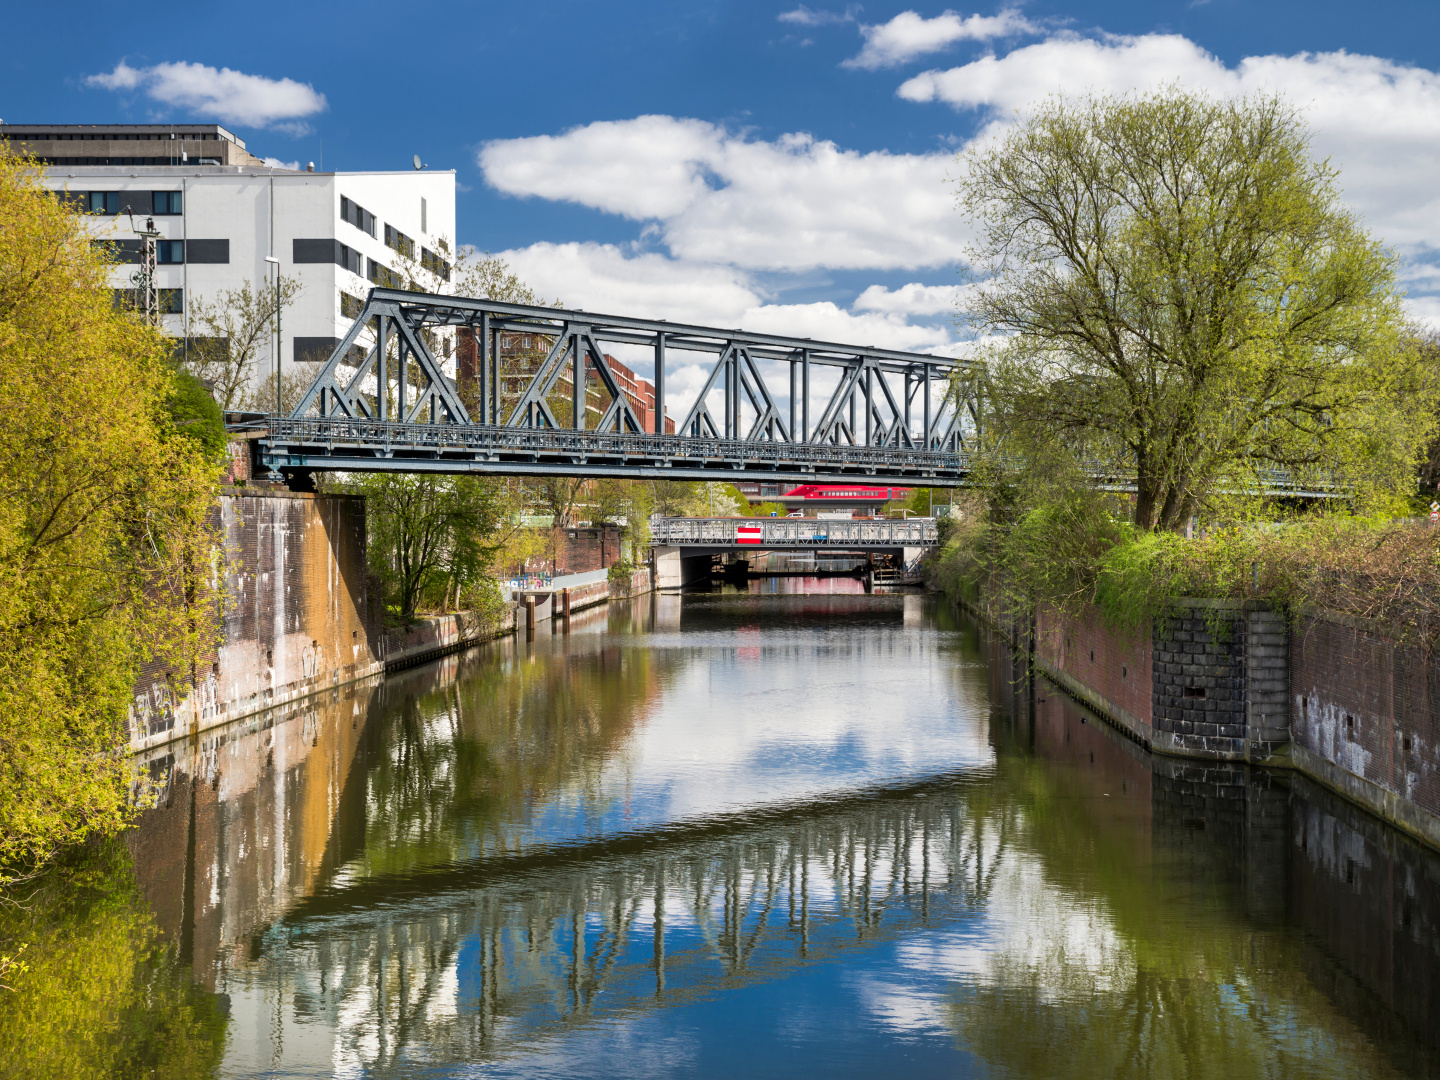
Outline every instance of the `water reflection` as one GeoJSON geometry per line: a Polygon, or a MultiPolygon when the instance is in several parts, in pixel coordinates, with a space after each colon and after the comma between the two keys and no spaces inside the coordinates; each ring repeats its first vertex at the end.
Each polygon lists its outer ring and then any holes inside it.
{"type": "Polygon", "coordinates": [[[0,1001],[0,1061],[34,1044],[32,1075],[122,1075],[161,1059],[219,1075],[761,1075],[868,1074],[1066,1076],[1209,1074],[1236,1076],[1423,1075],[1433,1071],[1440,1010],[1440,860],[1292,777],[1154,759],[1042,683],[1028,681],[1006,649],[957,614],[917,594],[866,594],[850,579],[820,579],[830,591],[793,594],[754,588],[635,600],[420,670],[342,692],[150,762],[169,783],[164,802],[127,839],[131,859],[101,852],[79,878],[45,884],[22,923],[4,923],[4,940],[40,935],[47,965],[28,997],[0,1001]],[[69,998],[65,980],[94,952],[106,958],[69,998]]]}

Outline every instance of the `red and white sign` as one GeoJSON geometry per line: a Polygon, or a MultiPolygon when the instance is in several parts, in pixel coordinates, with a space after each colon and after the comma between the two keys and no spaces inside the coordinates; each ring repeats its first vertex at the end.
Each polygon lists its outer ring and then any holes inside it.
{"type": "Polygon", "coordinates": [[[756,545],[762,543],[764,525],[736,525],[736,543],[743,545],[747,544],[756,545]]]}

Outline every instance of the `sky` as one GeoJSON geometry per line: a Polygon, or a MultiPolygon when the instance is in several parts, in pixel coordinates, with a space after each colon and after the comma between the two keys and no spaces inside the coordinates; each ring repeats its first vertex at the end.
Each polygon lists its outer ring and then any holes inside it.
{"type": "Polygon", "coordinates": [[[967,5],[683,0],[620,3],[532,1],[522,4],[417,2],[186,7],[173,17],[137,18],[135,9],[103,5],[89,12],[22,4],[7,16],[0,117],[13,123],[218,122],[237,132],[259,156],[328,170],[405,169],[417,153],[429,167],[457,172],[458,243],[502,255],[537,292],[576,308],[941,353],[961,352],[971,331],[954,317],[969,224],[953,203],[957,158],[974,139],[995,137],[1046,94],[1142,89],[1172,82],[1218,94],[1280,91],[1305,112],[1317,153],[1338,166],[1345,197],[1380,239],[1401,255],[1411,310],[1440,326],[1440,3],[1394,0],[1355,4],[1251,0],[967,5]]]}

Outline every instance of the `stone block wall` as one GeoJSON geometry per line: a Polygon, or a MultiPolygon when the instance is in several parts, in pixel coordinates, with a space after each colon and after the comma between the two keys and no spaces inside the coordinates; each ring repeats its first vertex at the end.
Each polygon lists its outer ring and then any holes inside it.
{"type": "Polygon", "coordinates": [[[1244,611],[1238,605],[1190,601],[1174,615],[1157,620],[1153,630],[1153,697],[1151,711],[1159,747],[1172,752],[1194,752],[1200,756],[1244,758],[1247,733],[1247,625],[1244,611]]]}

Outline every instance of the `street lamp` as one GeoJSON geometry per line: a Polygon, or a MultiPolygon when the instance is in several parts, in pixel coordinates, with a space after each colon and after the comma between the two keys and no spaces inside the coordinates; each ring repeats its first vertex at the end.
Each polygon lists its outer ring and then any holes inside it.
{"type": "Polygon", "coordinates": [[[281,297],[280,260],[273,256],[266,256],[264,262],[274,265],[275,275],[275,302],[276,306],[275,315],[276,330],[275,343],[275,387],[276,417],[280,416],[282,412],[281,391],[281,366],[282,362],[281,345],[281,297]]]}

